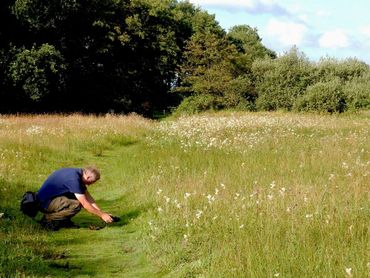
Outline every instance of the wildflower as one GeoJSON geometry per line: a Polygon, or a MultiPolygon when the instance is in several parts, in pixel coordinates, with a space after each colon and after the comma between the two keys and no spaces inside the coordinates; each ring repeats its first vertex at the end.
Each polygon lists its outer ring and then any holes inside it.
{"type": "Polygon", "coordinates": [[[313,216],[313,214],[306,214],[306,218],[312,218],[313,216]]]}
{"type": "Polygon", "coordinates": [[[183,237],[185,241],[187,241],[189,236],[186,234],[184,234],[183,237]]]}
{"type": "Polygon", "coordinates": [[[238,227],[241,229],[245,228],[244,227],[244,224],[243,224],[238,227]]]}
{"type": "Polygon", "coordinates": [[[213,221],[217,219],[218,217],[219,216],[214,216],[212,219],[213,221]]]}
{"type": "Polygon", "coordinates": [[[166,196],[164,196],[164,198],[167,204],[168,203],[170,202],[170,198],[166,196]]]}
{"type": "Polygon", "coordinates": [[[291,210],[291,208],[289,207],[287,207],[286,211],[289,213],[291,210]]]}
{"type": "Polygon", "coordinates": [[[215,195],[218,195],[219,191],[218,188],[215,188],[215,195]]]}
{"type": "Polygon", "coordinates": [[[190,197],[191,193],[185,193],[184,196],[185,199],[188,199],[190,197]]]}
{"type": "Polygon", "coordinates": [[[220,185],[224,190],[225,188],[225,184],[221,183],[220,185]]]}
{"type": "Polygon", "coordinates": [[[273,199],[273,195],[270,194],[266,196],[269,198],[267,199],[272,200],[273,199]]]}
{"type": "Polygon", "coordinates": [[[330,174],[329,179],[330,181],[333,180],[335,175],[334,174],[330,174]]]}
{"type": "Polygon", "coordinates": [[[161,194],[162,190],[163,189],[158,189],[158,191],[156,192],[159,196],[161,194]]]}
{"type": "Polygon", "coordinates": [[[348,276],[352,276],[352,268],[347,268],[346,266],[345,271],[348,276]]]}
{"type": "Polygon", "coordinates": [[[275,272],[274,277],[279,277],[280,275],[280,273],[276,273],[275,272]]]}
{"type": "Polygon", "coordinates": [[[272,181],[271,185],[270,183],[270,188],[273,189],[276,185],[275,181],[272,181]]]}
{"type": "Polygon", "coordinates": [[[160,207],[158,207],[157,210],[158,212],[162,212],[164,210],[160,207]]]}
{"type": "Polygon", "coordinates": [[[197,210],[196,217],[197,218],[199,219],[203,213],[203,211],[199,210],[197,210]]]}

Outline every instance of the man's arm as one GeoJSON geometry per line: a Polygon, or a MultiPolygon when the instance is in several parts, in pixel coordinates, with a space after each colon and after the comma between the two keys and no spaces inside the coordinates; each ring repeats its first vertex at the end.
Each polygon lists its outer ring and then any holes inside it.
{"type": "Polygon", "coordinates": [[[85,192],[85,194],[86,198],[91,205],[98,210],[101,211],[101,210],[94,199],[88,191],[87,189],[85,192]]]}
{"type": "Polygon", "coordinates": [[[93,199],[90,194],[86,191],[85,194],[82,194],[74,193],[77,199],[86,210],[91,213],[98,216],[99,217],[104,221],[107,223],[109,223],[113,222],[111,215],[100,210],[100,208],[98,207],[93,199]]]}

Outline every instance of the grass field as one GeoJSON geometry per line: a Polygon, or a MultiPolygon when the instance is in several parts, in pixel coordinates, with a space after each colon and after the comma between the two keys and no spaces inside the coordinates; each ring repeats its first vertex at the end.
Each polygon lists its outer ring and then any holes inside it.
{"type": "Polygon", "coordinates": [[[322,115],[279,113],[233,113],[229,112],[167,119],[158,122],[147,120],[135,115],[127,116],[106,115],[101,117],[76,115],[0,116],[0,277],[370,277],[370,243],[369,239],[370,207],[370,141],[369,136],[370,114],[322,115]],[[51,172],[61,167],[81,167],[94,164],[101,169],[102,179],[89,189],[103,209],[121,217],[121,222],[106,226],[97,218],[84,211],[73,219],[80,229],[63,229],[57,232],[44,231],[36,222],[20,213],[19,200],[25,190],[36,190],[51,172]],[[99,230],[89,230],[91,224],[103,228],[99,230]]]}

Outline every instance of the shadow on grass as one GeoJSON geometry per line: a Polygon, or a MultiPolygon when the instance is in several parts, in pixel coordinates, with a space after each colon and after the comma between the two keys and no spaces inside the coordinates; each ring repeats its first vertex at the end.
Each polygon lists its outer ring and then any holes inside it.
{"type": "Polygon", "coordinates": [[[77,229],[62,229],[56,233],[52,233],[54,243],[58,246],[57,252],[63,254],[63,256],[48,259],[49,267],[60,274],[64,274],[68,277],[84,275],[93,276],[108,273],[124,271],[123,266],[127,264],[132,260],[131,255],[125,255],[123,251],[124,238],[128,236],[129,232],[123,233],[122,227],[127,225],[136,218],[140,216],[143,211],[139,209],[134,209],[124,213],[115,215],[120,217],[120,221],[110,224],[106,224],[97,217],[91,215],[86,212],[82,212],[74,218],[74,222],[80,227],[77,229]],[[92,229],[90,226],[99,227],[99,229],[92,229]]]}

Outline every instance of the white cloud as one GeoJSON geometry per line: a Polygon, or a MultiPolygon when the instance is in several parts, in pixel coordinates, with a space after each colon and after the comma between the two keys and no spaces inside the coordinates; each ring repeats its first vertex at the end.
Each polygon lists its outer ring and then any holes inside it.
{"type": "Polygon", "coordinates": [[[325,32],[319,39],[319,45],[320,47],[333,49],[344,48],[349,47],[351,44],[347,35],[344,30],[339,29],[335,29],[337,30],[325,32]]]}
{"type": "Polygon", "coordinates": [[[365,36],[370,37],[370,25],[366,25],[368,26],[364,26],[360,28],[360,33],[365,36]]]}
{"type": "Polygon", "coordinates": [[[315,14],[317,15],[315,16],[322,17],[327,17],[332,15],[332,12],[325,10],[317,10],[315,14]]]}
{"type": "Polygon", "coordinates": [[[269,38],[269,41],[273,39],[284,46],[294,46],[292,45],[300,46],[304,39],[307,31],[307,27],[304,24],[284,21],[281,21],[276,19],[272,19],[267,23],[266,30],[266,34],[269,38]]]}

